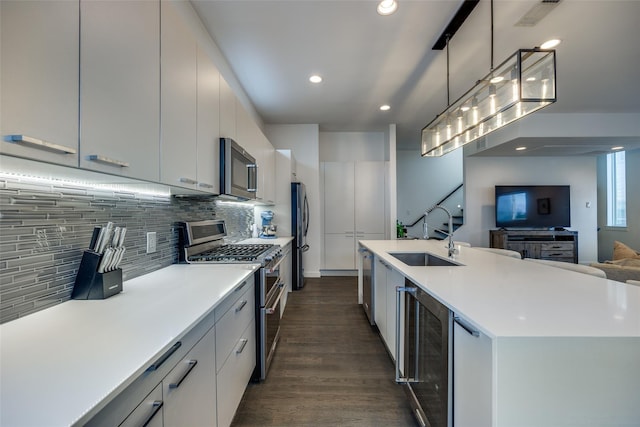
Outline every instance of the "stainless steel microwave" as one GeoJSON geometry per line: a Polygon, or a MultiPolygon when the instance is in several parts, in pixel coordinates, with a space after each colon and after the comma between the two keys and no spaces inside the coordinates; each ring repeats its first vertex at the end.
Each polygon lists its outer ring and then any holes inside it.
{"type": "Polygon", "coordinates": [[[255,159],[236,142],[230,138],[220,138],[220,194],[233,196],[244,199],[255,199],[257,190],[257,165],[255,159]]]}

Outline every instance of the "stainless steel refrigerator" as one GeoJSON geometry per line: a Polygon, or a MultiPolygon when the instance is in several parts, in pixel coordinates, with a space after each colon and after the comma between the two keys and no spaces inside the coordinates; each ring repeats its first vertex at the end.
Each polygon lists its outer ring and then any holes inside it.
{"type": "Polygon", "coordinates": [[[306,239],[309,225],[309,206],[304,183],[299,182],[291,182],[291,212],[292,224],[291,228],[293,237],[292,276],[293,280],[292,285],[292,290],[300,290],[304,285],[303,253],[309,249],[306,239]]]}

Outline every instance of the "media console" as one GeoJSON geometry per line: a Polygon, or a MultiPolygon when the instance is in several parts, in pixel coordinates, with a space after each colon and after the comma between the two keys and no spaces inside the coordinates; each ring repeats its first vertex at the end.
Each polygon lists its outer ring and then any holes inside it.
{"type": "Polygon", "coordinates": [[[490,230],[490,247],[497,248],[507,249],[519,252],[525,258],[533,258],[578,263],[578,232],[565,230],[560,231],[552,230],[509,230],[502,229],[498,230],[490,230]]]}

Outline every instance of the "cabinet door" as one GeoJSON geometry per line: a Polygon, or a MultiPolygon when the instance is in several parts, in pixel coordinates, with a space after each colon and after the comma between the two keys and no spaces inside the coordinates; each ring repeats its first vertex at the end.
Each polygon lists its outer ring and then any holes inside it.
{"type": "MultiPolygon", "coordinates": [[[[396,353],[397,325],[396,319],[397,311],[396,288],[400,286],[404,286],[404,277],[399,272],[389,267],[386,271],[386,298],[387,302],[386,319],[386,328],[387,336],[386,343],[394,361],[397,357],[396,353]]],[[[402,300],[400,309],[402,309],[405,300],[402,300]]]]}
{"type": "Polygon", "coordinates": [[[79,5],[79,1],[19,1],[1,0],[0,5],[0,50],[1,54],[0,107],[0,131],[2,136],[0,146],[3,153],[72,166],[78,166],[78,121],[79,5]],[[9,135],[22,135],[56,145],[56,150],[44,148],[40,145],[21,142],[8,142],[9,135]]]}
{"type": "Polygon", "coordinates": [[[163,380],[163,392],[165,404],[164,409],[164,427],[193,426],[214,426],[216,422],[216,374],[215,351],[215,328],[212,328],[193,348],[187,355],[163,380]]]}
{"type": "Polygon", "coordinates": [[[255,325],[252,321],[247,327],[239,338],[234,348],[217,377],[217,389],[218,427],[225,427],[229,426],[238,407],[255,367],[256,359],[256,350],[255,325]]]}
{"type": "Polygon", "coordinates": [[[386,290],[387,286],[387,265],[377,257],[375,257],[374,278],[374,319],[380,334],[386,342],[387,330],[387,294],[386,290]]]}
{"type": "Polygon", "coordinates": [[[259,197],[265,202],[270,203],[274,203],[275,199],[275,150],[267,138],[260,132],[260,138],[262,149],[262,161],[259,165],[259,170],[258,170],[261,181],[261,185],[258,186],[259,197]]]}
{"type": "Polygon", "coordinates": [[[453,331],[453,402],[454,418],[456,427],[492,426],[492,342],[490,338],[478,331],[472,326],[468,325],[462,326],[455,321],[453,331]]]}
{"type": "Polygon", "coordinates": [[[188,26],[170,1],[164,0],[161,3],[161,143],[161,164],[160,169],[161,181],[165,183],[193,189],[197,188],[196,114],[197,100],[197,44],[188,26]]]}
{"type": "Polygon", "coordinates": [[[355,226],[356,232],[367,233],[384,233],[385,227],[385,167],[384,162],[355,162],[355,190],[354,194],[355,208],[355,226]]]}
{"type": "Polygon", "coordinates": [[[324,219],[325,233],[342,233],[354,231],[354,193],[355,189],[354,172],[354,167],[352,162],[325,162],[323,166],[324,174],[324,219]]]}
{"type": "Polygon", "coordinates": [[[330,269],[340,270],[342,269],[351,270],[355,269],[355,243],[354,234],[352,233],[334,234],[325,234],[324,238],[325,262],[325,269],[330,269]]]}
{"type": "MultiPolygon", "coordinates": [[[[236,139],[236,97],[231,88],[224,78],[220,75],[220,110],[219,114],[220,130],[220,137],[236,139]]],[[[243,142],[237,141],[241,144],[243,142]]]]}
{"type": "Polygon", "coordinates": [[[211,59],[202,49],[198,47],[197,64],[197,177],[199,190],[215,193],[219,193],[219,148],[220,126],[219,120],[220,84],[219,72],[211,59]]]}
{"type": "Polygon", "coordinates": [[[160,2],[140,0],[122,1],[106,1],[98,0],[81,2],[80,105],[80,166],[88,169],[155,181],[159,181],[160,77],[160,2]]]}

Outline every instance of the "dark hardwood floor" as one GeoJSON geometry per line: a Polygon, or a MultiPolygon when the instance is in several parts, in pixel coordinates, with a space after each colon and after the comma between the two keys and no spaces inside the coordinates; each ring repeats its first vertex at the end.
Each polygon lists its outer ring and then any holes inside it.
{"type": "Polygon", "coordinates": [[[280,341],[266,380],[262,383],[249,385],[231,426],[416,426],[402,388],[394,382],[395,368],[377,333],[367,322],[362,308],[357,302],[357,277],[326,277],[318,279],[307,279],[306,285],[302,290],[291,293],[282,320],[280,341]]]}

